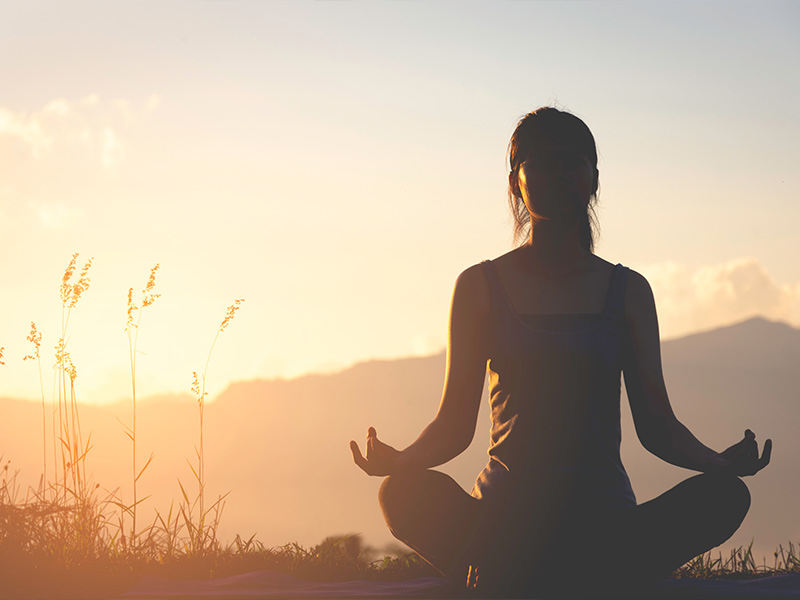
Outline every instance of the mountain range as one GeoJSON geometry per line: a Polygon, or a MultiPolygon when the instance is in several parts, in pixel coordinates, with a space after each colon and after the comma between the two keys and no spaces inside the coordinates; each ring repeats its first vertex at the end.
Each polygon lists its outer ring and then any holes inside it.
{"type": "MultiPolygon", "coordinates": [[[[347,442],[353,438],[362,445],[368,426],[374,426],[382,440],[400,449],[411,443],[437,412],[444,376],[445,355],[363,362],[334,374],[309,375],[290,380],[257,380],[233,383],[204,408],[204,438],[207,498],[229,493],[220,525],[220,537],[230,541],[236,533],[247,539],[253,534],[269,547],[294,541],[309,546],[332,534],[361,533],[367,544],[388,549],[394,542],[381,517],[376,495],[381,479],[367,476],[353,464],[347,442]]],[[[766,556],[768,564],[777,545],[800,541],[800,520],[796,504],[800,494],[800,440],[796,430],[800,417],[800,329],[754,317],[744,322],[662,343],[663,368],[670,398],[677,417],[705,444],[720,451],[743,437],[745,428],[753,429],[760,443],[770,437],[774,443],[772,463],[755,477],[746,478],[753,497],[751,510],[739,531],[723,547],[723,554],[730,548],[751,543],[758,562],[766,556]]],[[[180,498],[178,479],[191,491],[194,479],[186,460],[196,463],[199,428],[198,404],[189,396],[162,396],[140,400],[137,411],[137,461],[141,467],[151,452],[155,458],[139,482],[139,497],[150,495],[139,510],[145,521],[169,510],[170,500],[180,498]]],[[[92,447],[86,466],[102,489],[130,500],[131,445],[119,421],[131,422],[131,407],[127,403],[102,406],[80,405],[80,419],[84,436],[91,432],[92,447]]],[[[37,481],[42,470],[42,402],[0,397],[0,454],[23,485],[37,481]]],[[[636,437],[624,392],[622,399],[622,458],[640,503],[653,498],[694,473],[665,463],[644,450],[636,437]]],[[[486,462],[490,426],[488,400],[484,397],[474,440],[467,451],[441,468],[468,491],[486,462]]]]}

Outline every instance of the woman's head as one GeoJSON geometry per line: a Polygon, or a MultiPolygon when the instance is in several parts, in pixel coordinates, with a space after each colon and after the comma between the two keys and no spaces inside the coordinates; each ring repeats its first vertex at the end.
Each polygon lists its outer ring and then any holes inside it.
{"type": "Polygon", "coordinates": [[[510,141],[508,150],[509,168],[509,202],[514,220],[514,241],[524,240],[532,227],[544,221],[578,221],[581,247],[591,252],[594,244],[594,230],[596,223],[593,209],[598,187],[597,153],[594,138],[584,122],[572,114],[550,107],[541,107],[526,115],[519,121],[510,141]]]}

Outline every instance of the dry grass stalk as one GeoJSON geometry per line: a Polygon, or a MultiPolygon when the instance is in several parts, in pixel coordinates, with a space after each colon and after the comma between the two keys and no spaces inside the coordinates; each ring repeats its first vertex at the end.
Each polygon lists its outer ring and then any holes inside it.
{"type": "MultiPolygon", "coordinates": [[[[195,451],[198,466],[188,462],[198,486],[197,496],[192,500],[180,480],[181,501],[176,512],[173,502],[165,514],[156,510],[152,523],[140,529],[135,521],[131,531],[125,531],[124,516],[134,514],[140,501],[135,491],[133,505],[123,504],[113,492],[102,495],[99,486],[86,477],[86,463],[91,441],[82,442],[74,383],[78,373],[67,349],[67,329],[70,313],[89,286],[90,259],[81,270],[76,283],[72,280],[77,267],[77,253],[70,261],[61,283],[62,329],[56,348],[52,443],[54,459],[50,478],[46,477],[47,457],[43,461],[42,481],[37,489],[27,488],[24,495],[9,462],[0,457],[0,581],[10,590],[16,580],[25,585],[53,585],[44,592],[29,591],[28,596],[66,594],[64,581],[77,581],[74,596],[86,596],[86,581],[111,576],[117,579],[105,589],[122,592],[133,574],[152,573],[157,566],[159,573],[201,577],[268,568],[320,581],[351,579],[398,579],[437,574],[413,552],[371,561],[372,550],[363,547],[358,536],[331,537],[309,550],[295,543],[269,549],[253,537],[245,540],[238,536],[229,546],[219,543],[217,533],[226,495],[220,497],[208,508],[204,505],[205,471],[203,448],[203,412],[206,395],[206,374],[218,336],[229,324],[243,301],[239,298],[230,306],[216,333],[202,375],[193,372],[192,390],[197,398],[200,415],[200,439],[195,451]]],[[[752,554],[752,544],[732,550],[728,559],[708,553],[697,557],[676,571],[672,577],[751,577],[779,573],[800,573],[800,558],[793,543],[775,550],[773,566],[757,565],[752,554]]],[[[142,309],[154,302],[157,265],[151,271],[140,305],[134,304],[131,290],[128,297],[128,326],[134,418],[130,434],[133,444],[133,489],[149,463],[137,471],[135,441],[136,347],[142,309]]],[[[38,361],[41,336],[33,322],[28,340],[36,350],[24,358],[38,361]]],[[[3,362],[5,347],[0,347],[0,366],[3,362]]]]}
{"type": "Polygon", "coordinates": [[[43,470],[39,488],[43,493],[45,483],[47,480],[47,446],[46,423],[46,409],[42,374],[41,365],[40,350],[42,338],[42,334],[37,329],[35,322],[31,321],[31,330],[26,339],[34,345],[34,353],[24,356],[22,361],[31,360],[35,360],[37,363],[39,378],[42,407],[42,433],[43,455],[43,470]]]}
{"type": "Polygon", "coordinates": [[[141,294],[140,306],[133,301],[133,288],[129,288],[127,299],[127,316],[126,331],[129,343],[129,355],[131,379],[132,403],[132,423],[130,427],[123,425],[132,444],[132,503],[129,505],[119,504],[122,511],[120,518],[120,528],[124,530],[124,515],[130,514],[132,523],[127,540],[123,532],[122,539],[123,545],[133,549],[139,544],[139,535],[137,531],[137,521],[138,505],[147,498],[138,499],[138,482],[142,475],[151,463],[154,457],[152,453],[142,468],[137,471],[136,434],[136,365],[138,338],[142,316],[145,308],[153,304],[160,294],[155,293],[155,277],[160,265],[156,264],[151,270],[148,281],[141,294]]]}
{"type": "Polygon", "coordinates": [[[195,448],[197,463],[197,469],[187,460],[198,487],[197,495],[191,502],[185,489],[179,480],[179,486],[182,494],[183,502],[180,506],[181,515],[189,534],[188,552],[193,555],[203,555],[217,546],[216,532],[224,505],[224,500],[228,494],[219,497],[209,508],[205,508],[205,471],[204,448],[204,417],[205,399],[208,394],[206,390],[206,379],[208,368],[213,351],[220,334],[225,330],[234,317],[244,299],[237,299],[227,309],[226,315],[218,327],[200,378],[196,372],[192,372],[191,390],[197,399],[199,412],[199,446],[195,448]],[[195,522],[195,510],[198,515],[195,522]]]}

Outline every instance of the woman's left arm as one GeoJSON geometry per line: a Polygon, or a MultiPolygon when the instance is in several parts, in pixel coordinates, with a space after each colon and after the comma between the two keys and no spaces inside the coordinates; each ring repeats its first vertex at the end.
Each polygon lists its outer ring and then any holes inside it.
{"type": "Polygon", "coordinates": [[[720,454],[701,443],[675,415],[668,397],[662,370],[658,321],[653,293],[646,279],[634,271],[630,271],[625,297],[625,317],[627,325],[627,336],[623,343],[623,368],[626,388],[638,437],[646,449],[663,460],[677,466],[703,472],[727,472],[737,475],[752,475],[767,465],[770,459],[772,443],[770,439],[765,442],[763,455],[759,459],[755,435],[748,429],[745,438],[720,454]]]}

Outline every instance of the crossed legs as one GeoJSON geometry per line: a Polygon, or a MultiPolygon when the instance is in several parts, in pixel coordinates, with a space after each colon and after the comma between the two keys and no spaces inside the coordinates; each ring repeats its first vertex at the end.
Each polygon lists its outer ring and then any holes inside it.
{"type": "Polygon", "coordinates": [[[482,502],[468,494],[449,476],[437,471],[425,470],[387,477],[380,487],[379,500],[386,523],[394,536],[410,547],[449,579],[460,585],[465,583],[469,566],[475,563],[475,550],[479,548],[488,524],[488,515],[482,502]]]}
{"type": "MultiPolygon", "coordinates": [[[[624,578],[639,583],[656,582],[693,558],[725,542],[738,528],[750,507],[750,493],[739,477],[703,474],[689,478],[652,500],[600,519],[570,519],[548,531],[541,523],[554,521],[552,517],[537,520],[535,515],[505,509],[470,496],[451,477],[436,471],[426,470],[390,476],[381,485],[379,498],[384,517],[394,536],[410,547],[457,585],[465,585],[468,567],[500,561],[504,579],[531,580],[530,573],[545,573],[558,578],[559,566],[574,577],[576,567],[565,563],[574,557],[575,548],[592,553],[593,564],[579,567],[594,567],[587,577],[604,577],[619,570],[619,565],[625,565],[624,578]],[[542,545],[546,546],[543,553],[535,550],[542,545]]],[[[549,508],[540,505],[527,512],[545,514],[549,508]]]]}
{"type": "Polygon", "coordinates": [[[642,578],[654,580],[665,578],[674,570],[695,557],[706,552],[728,540],[740,526],[750,507],[750,493],[745,483],[739,477],[702,474],[685,480],[656,498],[635,507],[621,524],[626,534],[621,552],[635,565],[642,578]]]}

